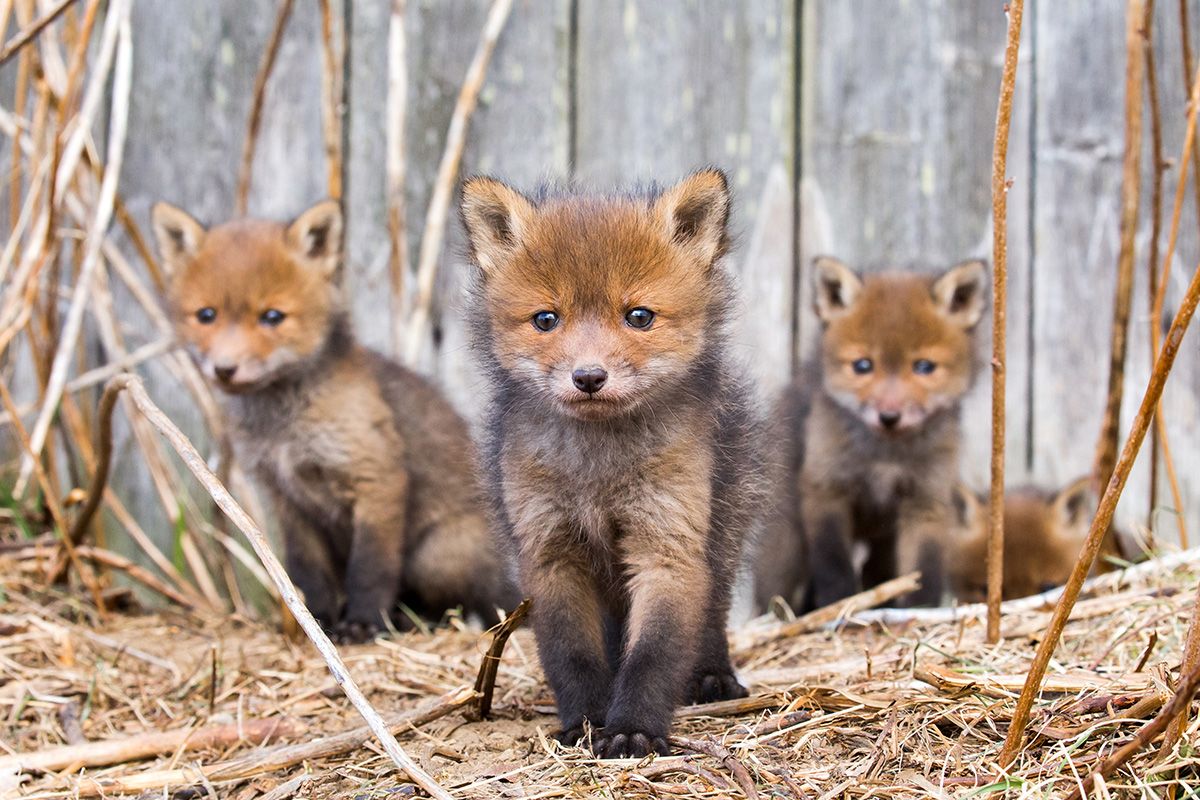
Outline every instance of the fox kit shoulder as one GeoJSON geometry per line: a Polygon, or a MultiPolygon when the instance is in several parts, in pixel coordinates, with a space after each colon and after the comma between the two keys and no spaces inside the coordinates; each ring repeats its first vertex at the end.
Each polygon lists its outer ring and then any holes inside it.
{"type": "Polygon", "coordinates": [[[284,533],[288,568],[316,616],[346,638],[363,638],[378,628],[399,598],[437,614],[458,603],[494,616],[495,606],[511,602],[511,588],[486,586],[495,561],[471,467],[473,450],[465,424],[433,387],[420,377],[359,346],[351,332],[337,279],[341,260],[342,216],[336,202],[317,204],[289,224],[244,218],[208,229],[185,212],[162,202],[154,207],[153,220],[159,247],[170,273],[168,300],[179,336],[207,379],[223,393],[237,451],[271,495],[284,533]],[[476,552],[459,567],[438,563],[458,556],[463,549],[476,552]]]}
{"type": "Polygon", "coordinates": [[[941,530],[951,514],[950,493],[958,472],[959,406],[979,370],[974,332],[983,314],[987,270],[981,261],[966,261],[938,275],[893,271],[862,277],[838,260],[825,257],[814,260],[815,307],[823,329],[817,352],[788,392],[798,398],[793,404],[804,408],[804,421],[793,429],[803,440],[803,462],[784,490],[793,493],[800,510],[792,536],[805,536],[812,565],[811,601],[822,606],[913,568],[924,574],[922,591],[908,602],[936,604],[942,592],[941,530]],[[865,545],[869,553],[860,577],[851,557],[855,542],[865,545]]]}
{"type": "Polygon", "coordinates": [[[533,620],[542,662],[557,698],[563,739],[575,743],[588,723],[599,729],[594,749],[603,756],[662,753],[674,706],[682,699],[705,700],[744,695],[730,665],[724,631],[733,576],[759,482],[758,424],[749,394],[725,355],[725,334],[733,293],[720,259],[727,246],[728,189],[723,174],[709,169],[651,196],[561,195],[532,200],[496,180],[475,178],[464,185],[462,210],[477,267],[473,294],[479,356],[493,378],[494,400],[490,418],[491,442],[485,459],[497,517],[513,543],[522,587],[534,600],[533,620]]]}
{"type": "MultiPolygon", "coordinates": [[[[1066,583],[1080,554],[1098,503],[1090,478],[1083,477],[1053,492],[1027,485],[1006,492],[1004,507],[1004,545],[1002,595],[1005,600],[1037,594],[1066,583]]],[[[948,566],[951,587],[958,600],[965,602],[983,602],[986,598],[987,580],[988,504],[971,490],[960,484],[955,487],[955,505],[959,518],[958,535],[950,542],[948,566]]],[[[1104,560],[1099,560],[1095,570],[1104,572],[1109,568],[1104,560]]]]}

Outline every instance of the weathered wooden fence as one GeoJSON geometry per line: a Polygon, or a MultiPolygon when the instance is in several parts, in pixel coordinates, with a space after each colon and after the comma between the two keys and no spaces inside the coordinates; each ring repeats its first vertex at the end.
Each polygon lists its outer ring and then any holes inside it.
{"type": "MultiPolygon", "coordinates": [[[[669,181],[702,164],[726,168],[735,190],[736,265],[745,295],[737,348],[770,393],[785,382],[817,336],[807,284],[810,256],[825,251],[868,268],[892,265],[946,266],[964,257],[990,255],[990,153],[1005,27],[1003,0],[748,0],[518,0],[498,45],[469,135],[463,173],[492,173],[524,186],[568,179],[601,186],[649,180],[669,181]]],[[[1027,12],[1010,155],[1009,481],[1064,482],[1089,470],[1102,414],[1116,261],[1121,146],[1124,4],[1116,0],[1035,2],[1027,12]]],[[[255,72],[273,22],[274,2],[235,0],[194,3],[137,0],[134,11],[135,85],[122,193],[141,223],[156,199],[168,199],[213,222],[230,216],[255,72]]],[[[385,184],[385,104],[389,1],[334,2],[348,31],[345,175],[349,254],[346,278],[358,331],[372,345],[388,348],[390,320],[385,184]]],[[[315,0],[298,0],[267,93],[250,203],[251,213],[286,218],[323,196],[326,184],[321,121],[319,13],[315,0]]],[[[408,0],[408,209],[412,260],[452,108],[488,8],[482,0],[408,0]]],[[[434,337],[419,366],[437,377],[465,413],[479,410],[483,387],[467,349],[460,293],[465,270],[462,232],[454,219],[441,262],[433,313],[434,337]]],[[[1168,388],[1164,408],[1183,483],[1191,530],[1200,529],[1200,363],[1194,334],[1168,388]]],[[[1167,154],[1177,154],[1183,138],[1185,98],[1176,3],[1159,3],[1155,32],[1167,154]]],[[[1123,430],[1141,394],[1150,364],[1145,269],[1149,224],[1147,190],[1137,251],[1138,281],[1123,430]]],[[[987,476],[989,400],[985,377],[968,406],[966,479],[981,488],[987,476]]],[[[1189,193],[1169,307],[1198,256],[1197,215],[1189,193]]],[[[124,463],[117,482],[138,508],[156,509],[137,463],[124,463]]],[[[1124,520],[1145,520],[1149,471],[1144,462],[1127,491],[1124,520]]],[[[183,421],[195,419],[183,398],[158,398],[183,421]]],[[[1175,536],[1172,516],[1156,515],[1166,539],[1175,536]]]]}

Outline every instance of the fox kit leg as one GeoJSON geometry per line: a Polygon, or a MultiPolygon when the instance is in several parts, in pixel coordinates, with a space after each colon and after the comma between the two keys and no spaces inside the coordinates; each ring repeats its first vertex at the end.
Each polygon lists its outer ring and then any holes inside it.
{"type": "Polygon", "coordinates": [[[335,630],[336,637],[347,642],[366,642],[378,632],[395,604],[400,591],[403,562],[407,478],[401,471],[356,486],[356,498],[353,513],[353,530],[345,577],[346,604],[343,616],[335,630]]]}
{"type": "Polygon", "coordinates": [[[695,704],[745,697],[748,693],[746,689],[738,680],[731,665],[726,630],[734,578],[735,563],[733,559],[722,558],[720,553],[709,559],[709,564],[712,575],[707,613],[701,624],[700,645],[696,664],[684,697],[685,702],[695,704]]]}
{"type": "Polygon", "coordinates": [[[921,572],[920,589],[899,600],[902,606],[935,606],[940,604],[946,585],[944,558],[946,532],[954,529],[955,519],[951,505],[933,500],[909,500],[902,504],[899,513],[896,558],[900,575],[916,570],[921,572]]]}
{"type": "Polygon", "coordinates": [[[274,504],[284,544],[286,572],[302,593],[307,608],[324,628],[331,629],[338,619],[340,589],[332,556],[327,539],[307,518],[285,499],[275,496],[274,504]]]}
{"type": "Polygon", "coordinates": [[[522,554],[521,578],[526,594],[532,598],[532,619],[540,660],[555,697],[562,730],[556,737],[565,744],[576,744],[585,736],[585,722],[598,729],[604,725],[612,679],[612,670],[606,658],[602,608],[591,563],[587,555],[561,542],[570,535],[565,534],[522,554]]]}
{"type": "Polygon", "coordinates": [[[809,555],[812,565],[812,595],[816,607],[822,607],[855,594],[859,589],[859,583],[853,561],[852,551],[853,521],[850,504],[838,491],[805,482],[801,499],[803,523],[809,546],[809,555]]]}
{"type": "MultiPolygon", "coordinates": [[[[695,669],[705,612],[709,604],[712,578],[706,556],[707,507],[677,502],[664,504],[660,498],[654,510],[636,509],[622,526],[621,563],[626,575],[629,606],[621,664],[616,676],[603,734],[593,749],[601,758],[638,757],[654,752],[668,753],[666,739],[675,708],[685,693],[689,679],[695,669]]],[[[723,641],[723,623],[716,623],[723,641]]]]}
{"type": "Polygon", "coordinates": [[[404,587],[406,592],[415,594],[432,617],[461,604],[465,612],[478,614],[487,628],[499,622],[498,610],[511,611],[520,600],[516,589],[509,577],[508,566],[497,553],[486,520],[481,514],[472,513],[441,520],[410,553],[405,565],[404,587]]]}

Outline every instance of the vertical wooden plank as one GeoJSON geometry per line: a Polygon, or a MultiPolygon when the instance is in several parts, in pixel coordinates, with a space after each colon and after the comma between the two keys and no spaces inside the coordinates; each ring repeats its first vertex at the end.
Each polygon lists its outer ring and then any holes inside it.
{"type": "Polygon", "coordinates": [[[727,170],[735,196],[733,227],[741,243],[730,258],[741,278],[743,312],[734,325],[736,350],[767,389],[780,387],[790,375],[793,265],[792,222],[794,0],[758,0],[742,4],[711,2],[652,2],[627,0],[621,4],[579,3],[574,174],[585,183],[604,188],[648,181],[671,182],[698,168],[712,163],[727,170]]]}
{"type": "MultiPolygon", "coordinates": [[[[133,7],[134,69],[126,156],[120,189],[132,213],[149,235],[149,208],[160,198],[183,206],[208,224],[224,221],[232,213],[239,158],[250,109],[255,74],[273,22],[274,3],[261,3],[260,13],[248,14],[245,3],[226,0],[216,4],[135,3],[133,7]]],[[[249,204],[250,214],[287,219],[322,197],[326,187],[320,121],[319,17],[315,3],[296,3],[266,95],[249,204]]],[[[112,481],[145,529],[169,552],[171,529],[122,419],[118,424],[120,443],[112,481]]],[[[150,394],[188,434],[202,444],[205,433],[197,411],[162,366],[152,363],[142,368],[150,394]]],[[[128,336],[130,349],[155,335],[148,323],[134,323],[128,336]]],[[[115,299],[119,312],[141,320],[136,304],[118,291],[115,299]]]]}
{"type": "MultiPolygon", "coordinates": [[[[1005,19],[999,4],[968,4],[931,0],[881,5],[870,0],[819,0],[806,4],[803,25],[804,43],[802,129],[800,337],[806,357],[820,333],[812,311],[807,269],[814,255],[829,252],[866,271],[899,267],[940,270],[971,256],[991,257],[990,158],[1005,35],[1005,19]]],[[[1015,480],[1022,477],[1027,434],[1027,379],[1029,247],[1027,232],[1031,176],[1028,142],[1031,104],[1030,32],[1026,29],[1015,97],[1008,170],[1014,182],[1009,197],[1008,463],[1015,480]]],[[[979,347],[985,366],[964,407],[964,478],[974,487],[986,486],[990,445],[990,370],[986,367],[991,335],[985,324],[979,347]]]]}
{"type": "MultiPolygon", "coordinates": [[[[463,175],[488,172],[527,188],[544,179],[562,179],[567,175],[569,2],[521,0],[515,6],[494,53],[478,109],[472,118],[462,168],[463,175]]],[[[349,238],[351,270],[348,279],[358,331],[367,343],[387,349],[388,332],[386,193],[384,171],[385,131],[387,4],[353,4],[350,89],[349,238]]],[[[444,3],[423,0],[408,3],[407,16],[409,89],[408,128],[408,227],[411,262],[415,259],[429,197],[457,95],[487,13],[488,3],[444,3]]],[[[460,302],[466,269],[465,244],[457,214],[453,214],[439,271],[433,311],[434,337],[418,368],[435,376],[463,412],[476,412],[484,396],[482,380],[476,378],[460,302]]]]}

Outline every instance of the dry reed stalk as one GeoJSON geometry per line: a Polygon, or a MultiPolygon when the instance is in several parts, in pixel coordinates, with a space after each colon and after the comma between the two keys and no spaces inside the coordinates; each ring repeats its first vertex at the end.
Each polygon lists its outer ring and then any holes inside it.
{"type": "Polygon", "coordinates": [[[473,689],[479,694],[478,715],[483,719],[488,718],[490,714],[498,668],[507,642],[513,632],[520,627],[528,613],[531,605],[531,600],[525,598],[496,628],[490,645],[484,657],[473,689]]]}
{"type": "Polygon", "coordinates": [[[1120,416],[1128,348],[1128,337],[1133,293],[1135,245],[1141,189],[1140,163],[1142,156],[1143,99],[1146,38],[1144,28],[1152,7],[1137,0],[1130,0],[1127,13],[1126,39],[1125,114],[1124,150],[1121,187],[1120,240],[1113,310],[1108,384],[1105,409],[1093,467],[1094,480],[1098,486],[1106,486],[1116,460],[1120,437],[1120,416]]]}
{"type": "Polygon", "coordinates": [[[998,641],[1000,634],[1000,606],[1002,602],[1004,476],[1006,429],[1005,407],[1006,389],[1007,251],[1007,154],[1023,15],[1023,0],[1013,0],[1006,6],[1007,30],[1002,79],[998,104],[992,163],[993,258],[994,265],[993,296],[992,412],[992,427],[989,529],[987,555],[987,597],[988,607],[987,634],[989,643],[998,641]]]}
{"type": "Polygon", "coordinates": [[[1173,321],[1162,349],[1156,361],[1132,427],[1102,498],[1083,547],[1045,633],[1040,641],[1000,756],[1000,764],[1005,767],[1012,763],[1019,750],[1034,698],[1038,692],[1047,667],[1084,582],[1094,563],[1109,528],[1115,508],[1156,409],[1164,386],[1200,298],[1200,265],[1198,265],[1181,306],[1173,321]]]}
{"type": "Polygon", "coordinates": [[[270,740],[290,739],[302,735],[308,728],[302,721],[287,717],[269,717],[229,724],[180,729],[51,748],[43,750],[0,757],[0,771],[47,772],[119,764],[171,753],[218,748],[231,748],[246,742],[258,748],[270,740]]]}
{"type": "Polygon", "coordinates": [[[387,220],[390,246],[389,251],[389,275],[391,295],[392,350],[397,357],[403,352],[404,338],[405,282],[409,269],[407,237],[406,166],[405,132],[407,97],[406,37],[404,16],[407,4],[406,0],[392,0],[389,22],[387,90],[385,123],[386,145],[387,220]]]}
{"type": "MultiPolygon", "coordinates": [[[[114,0],[109,12],[111,16],[106,22],[104,47],[108,46],[110,31],[116,60],[106,169],[95,211],[88,227],[86,251],[54,358],[50,377],[41,408],[31,435],[31,452],[24,457],[13,493],[18,499],[23,496],[35,460],[39,457],[65,384],[71,355],[76,346],[93,277],[100,259],[100,249],[112,214],[113,200],[122,162],[127,125],[132,66],[132,44],[129,24],[130,0],[114,0]]],[[[72,160],[77,161],[78,153],[71,159],[73,136],[64,151],[63,164],[69,173],[73,170],[72,160]]],[[[80,112],[79,142],[86,135],[80,112]]],[[[56,185],[63,176],[61,172],[56,178],[56,185]]]]}
{"type": "MultiPolygon", "coordinates": [[[[1200,585],[1198,585],[1193,606],[1192,616],[1185,639],[1180,671],[1183,676],[1200,670],[1200,585]]],[[[1187,728],[1189,717],[1186,705],[1177,718],[1169,724],[1159,755],[1160,759],[1166,757],[1187,728]]]]}
{"type": "MultiPolygon", "coordinates": [[[[1150,125],[1152,164],[1151,200],[1151,236],[1148,245],[1147,272],[1149,313],[1152,319],[1154,298],[1157,292],[1159,252],[1162,224],[1162,205],[1164,176],[1168,166],[1166,162],[1162,136],[1161,109],[1159,100],[1153,34],[1153,20],[1154,0],[1148,0],[1145,7],[1144,34],[1146,40],[1144,53],[1150,125]]],[[[1161,434],[1157,413],[1155,418],[1156,430],[1150,442],[1150,480],[1147,525],[1152,529],[1154,513],[1157,505],[1161,434]]],[[[1156,355],[1151,335],[1151,360],[1156,355]]]]}
{"type": "MultiPolygon", "coordinates": [[[[1189,14],[1187,4],[1188,0],[1179,0],[1178,7],[1179,11],[1181,51],[1182,83],[1184,90],[1188,90],[1189,82],[1194,71],[1193,51],[1191,46],[1189,14]]],[[[1200,175],[1200,149],[1191,153],[1191,165],[1196,173],[1200,175]]],[[[1193,185],[1196,198],[1196,211],[1200,223],[1200,181],[1193,185]]],[[[1187,163],[1188,159],[1185,157],[1181,164],[1187,163]]]]}
{"type": "MultiPolygon", "coordinates": [[[[64,90],[59,99],[56,123],[56,132],[53,141],[50,175],[57,175],[62,154],[63,138],[67,126],[68,116],[74,105],[76,91],[85,67],[92,34],[100,5],[100,0],[89,0],[72,56],[64,90]]],[[[48,238],[54,236],[56,228],[55,221],[58,199],[51,186],[51,200],[48,210],[49,215],[46,233],[48,238]]],[[[51,286],[57,286],[57,281],[51,281],[51,286]]]]}
{"type": "MultiPolygon", "coordinates": [[[[15,117],[20,118],[24,116],[27,99],[31,67],[32,51],[21,49],[15,83],[13,108],[15,117]]],[[[15,140],[11,152],[10,173],[7,179],[9,184],[10,229],[15,227],[18,210],[21,205],[21,168],[20,149],[15,140]]],[[[15,7],[17,21],[20,25],[32,17],[32,0],[16,0],[15,7]]]]}
{"type": "Polygon", "coordinates": [[[244,140],[235,200],[236,214],[240,216],[247,214],[248,197],[251,183],[254,155],[262,117],[266,88],[276,60],[286,26],[292,10],[293,0],[280,0],[274,24],[256,76],[250,116],[244,140]]]}
{"type": "Polygon", "coordinates": [[[1132,739],[1106,759],[1083,779],[1082,786],[1078,787],[1068,796],[1068,800],[1077,800],[1090,794],[1096,777],[1107,778],[1129,760],[1136,752],[1150,743],[1178,718],[1186,719],[1186,713],[1200,685],[1200,668],[1195,668],[1183,674],[1179,688],[1174,695],[1152,720],[1140,728],[1132,739]]]}
{"type": "MultiPolygon", "coordinates": [[[[126,392],[141,415],[163,435],[220,508],[249,541],[290,611],[322,657],[335,680],[383,746],[384,750],[399,768],[431,795],[442,800],[449,800],[450,796],[407,755],[353,680],[335,647],[301,600],[294,585],[271,548],[263,532],[222,485],[191,442],[149,398],[140,379],[130,375],[121,375],[109,382],[105,390],[105,395],[126,392]]],[[[99,494],[103,487],[93,483],[88,495],[99,494]]],[[[94,509],[98,503],[89,498],[87,506],[94,509]]],[[[255,763],[260,764],[261,758],[256,755],[255,763]]],[[[217,780],[215,776],[207,774],[208,779],[217,780]]]]}
{"type": "Polygon", "coordinates": [[[461,88],[447,133],[446,145],[439,166],[427,212],[418,256],[415,300],[405,342],[404,361],[410,365],[415,364],[420,354],[430,317],[436,273],[443,246],[448,213],[466,142],[467,129],[485,79],[492,54],[512,8],[513,0],[493,0],[479,42],[461,88]]]}
{"type": "MultiPolygon", "coordinates": [[[[125,573],[128,577],[168,600],[188,610],[194,610],[199,606],[193,598],[169,585],[145,568],[130,559],[102,548],[84,545],[73,548],[76,559],[84,560],[125,573]]],[[[17,559],[31,559],[39,563],[35,568],[45,574],[45,562],[50,562],[52,569],[62,555],[57,548],[35,546],[14,554],[17,559]]]]}
{"type": "Polygon", "coordinates": [[[336,26],[331,5],[332,0],[318,0],[321,23],[322,101],[322,131],[327,165],[327,184],[329,197],[341,203],[343,199],[344,160],[343,155],[343,114],[342,110],[344,99],[343,66],[346,50],[345,25],[344,18],[336,26]],[[335,26],[340,39],[339,44],[335,47],[335,26]]]}

